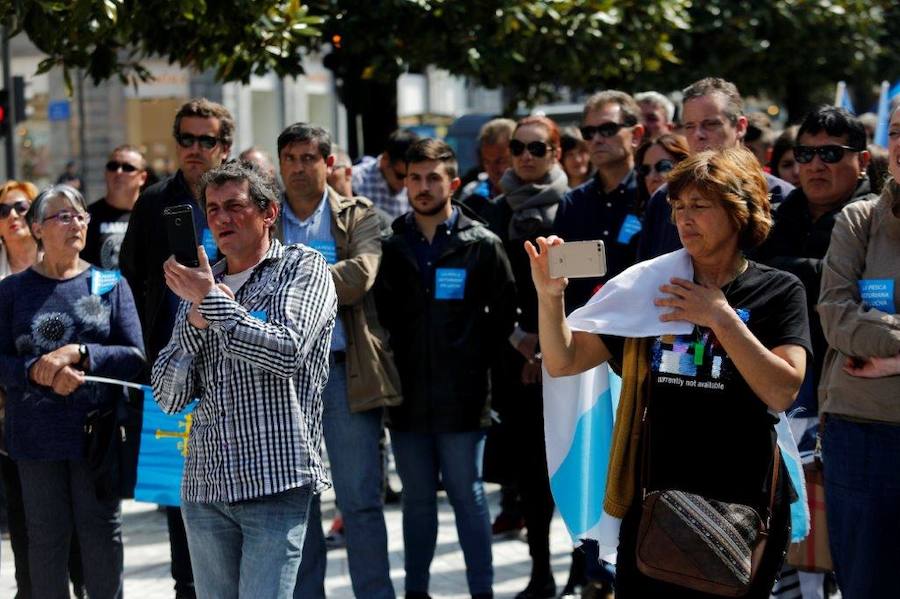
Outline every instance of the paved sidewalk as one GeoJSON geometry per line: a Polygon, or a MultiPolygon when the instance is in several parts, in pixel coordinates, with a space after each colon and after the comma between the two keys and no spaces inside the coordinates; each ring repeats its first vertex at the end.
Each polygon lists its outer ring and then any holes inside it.
{"type": "MultiPolygon", "coordinates": [[[[169,549],[164,513],[156,510],[153,505],[129,501],[124,503],[125,597],[148,599],[170,599],[174,597],[169,570],[169,549]]],[[[439,505],[439,533],[432,573],[430,592],[433,597],[468,598],[463,557],[458,541],[451,507],[442,492],[439,505]]],[[[512,597],[524,588],[528,581],[530,566],[527,544],[520,538],[496,538],[493,547],[496,597],[512,597]]],[[[403,596],[403,550],[400,506],[393,505],[386,508],[392,578],[399,598],[403,596]]],[[[331,550],[328,555],[326,590],[328,598],[353,598],[345,550],[331,550]]],[[[553,566],[559,590],[565,583],[569,567],[571,546],[559,515],[554,518],[551,535],[553,566]]],[[[5,539],[0,550],[0,597],[12,599],[15,593],[14,571],[10,544],[5,539]]],[[[334,494],[328,491],[323,497],[323,524],[327,531],[334,509],[334,494]]],[[[499,486],[487,485],[492,515],[499,511],[499,486]]]]}

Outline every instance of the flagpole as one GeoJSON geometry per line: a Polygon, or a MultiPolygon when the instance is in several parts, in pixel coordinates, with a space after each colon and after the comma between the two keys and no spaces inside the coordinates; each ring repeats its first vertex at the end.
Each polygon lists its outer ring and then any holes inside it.
{"type": "Polygon", "coordinates": [[[143,385],[136,383],[115,379],[90,375],[86,375],[83,377],[86,382],[91,382],[123,386],[139,390],[143,390],[149,388],[147,385],[143,385]]]}

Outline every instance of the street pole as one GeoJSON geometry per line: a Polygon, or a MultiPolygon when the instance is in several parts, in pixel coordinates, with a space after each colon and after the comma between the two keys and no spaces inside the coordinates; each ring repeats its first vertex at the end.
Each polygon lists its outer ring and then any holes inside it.
{"type": "Polygon", "coordinates": [[[13,179],[15,176],[15,146],[16,124],[15,118],[16,112],[15,99],[15,93],[13,89],[9,45],[8,28],[4,27],[2,33],[2,53],[3,75],[3,87],[7,90],[8,100],[7,108],[8,112],[6,118],[9,124],[8,133],[5,139],[5,147],[6,179],[13,179]]]}

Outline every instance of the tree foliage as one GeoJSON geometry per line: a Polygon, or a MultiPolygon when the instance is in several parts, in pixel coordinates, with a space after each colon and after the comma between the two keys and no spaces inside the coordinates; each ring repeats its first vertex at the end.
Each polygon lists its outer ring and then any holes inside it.
{"type": "Polygon", "coordinates": [[[37,47],[48,56],[40,65],[39,72],[45,72],[56,66],[62,66],[68,82],[72,69],[81,69],[96,82],[117,76],[124,82],[136,79],[146,80],[150,74],[140,63],[149,56],[163,57],[176,64],[201,70],[214,69],[220,81],[249,81],[250,75],[272,71],[282,76],[301,74],[298,52],[318,37],[322,18],[310,15],[307,8],[298,1],[240,0],[0,0],[0,23],[9,29],[12,36],[23,31],[37,47]]]}
{"type": "Polygon", "coordinates": [[[40,0],[0,0],[0,21],[14,32],[23,31],[48,57],[40,67],[82,68],[92,79],[147,77],[140,61],[155,54],[183,66],[215,70],[220,81],[247,81],[251,74],[273,71],[282,77],[302,73],[301,53],[312,48],[332,52],[328,62],[348,85],[368,81],[388,84],[403,72],[436,65],[487,86],[507,88],[510,97],[530,102],[552,98],[562,86],[587,91],[606,87],[676,89],[701,76],[718,75],[735,81],[746,94],[767,94],[799,110],[840,79],[846,80],[865,98],[881,78],[895,80],[900,74],[900,11],[893,0],[774,0],[767,2],[737,2],[730,0],[329,0],[40,0]]]}

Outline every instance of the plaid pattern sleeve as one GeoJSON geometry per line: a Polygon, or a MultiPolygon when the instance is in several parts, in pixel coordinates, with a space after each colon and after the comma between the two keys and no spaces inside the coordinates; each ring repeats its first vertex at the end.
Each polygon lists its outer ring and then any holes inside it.
{"type": "Polygon", "coordinates": [[[200,397],[193,415],[182,489],[183,500],[198,502],[241,501],[309,484],[318,492],[330,485],[321,459],[322,415],[321,394],[328,376],[328,353],[336,312],[336,295],[328,266],[320,254],[302,246],[284,246],[274,240],[272,248],[233,300],[215,287],[198,307],[210,326],[203,332],[185,323],[188,305],[183,303],[176,322],[175,334],[154,365],[152,381],[156,399],[165,411],[178,411],[193,397],[200,397]]]}

